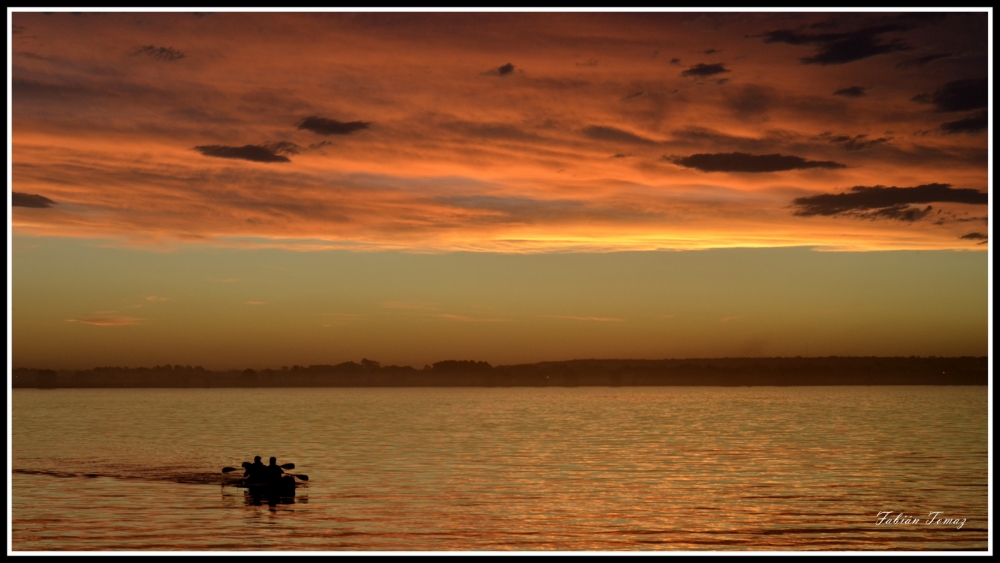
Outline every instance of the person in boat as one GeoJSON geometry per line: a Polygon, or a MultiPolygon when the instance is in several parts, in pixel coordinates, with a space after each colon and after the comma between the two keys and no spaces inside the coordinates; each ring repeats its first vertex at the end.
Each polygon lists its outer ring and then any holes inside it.
{"type": "Polygon", "coordinates": [[[269,464],[265,467],[266,473],[265,472],[266,480],[270,484],[279,484],[282,479],[284,471],[276,462],[276,457],[270,457],[269,464]]]}
{"type": "Polygon", "coordinates": [[[244,478],[247,482],[264,482],[267,480],[268,468],[263,464],[260,456],[255,456],[253,464],[246,464],[246,468],[244,478]]]}

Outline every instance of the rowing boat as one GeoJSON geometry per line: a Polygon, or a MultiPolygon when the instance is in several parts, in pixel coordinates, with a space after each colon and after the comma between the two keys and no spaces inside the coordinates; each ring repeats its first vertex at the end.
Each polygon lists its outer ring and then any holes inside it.
{"type": "Polygon", "coordinates": [[[247,489],[252,494],[256,496],[294,496],[296,487],[296,482],[294,477],[285,475],[278,482],[251,482],[244,479],[234,484],[235,487],[247,489]]]}

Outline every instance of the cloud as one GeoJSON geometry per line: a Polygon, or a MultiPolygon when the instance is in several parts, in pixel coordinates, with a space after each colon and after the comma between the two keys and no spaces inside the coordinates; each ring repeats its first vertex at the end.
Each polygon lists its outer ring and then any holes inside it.
{"type": "Polygon", "coordinates": [[[843,64],[882,54],[900,51],[910,50],[909,46],[897,41],[885,43],[880,36],[885,33],[910,29],[913,26],[896,24],[869,27],[853,32],[836,33],[804,34],[789,30],[777,30],[763,33],[765,43],[785,43],[795,45],[818,45],[818,50],[814,56],[800,59],[803,64],[813,64],[828,65],[843,64]]]}
{"type": "Polygon", "coordinates": [[[979,78],[948,82],[933,93],[924,93],[913,97],[911,101],[934,104],[936,112],[953,112],[974,110],[987,107],[988,99],[988,83],[987,78],[979,78]]]}
{"type": "Polygon", "coordinates": [[[153,45],[148,45],[136,49],[133,53],[133,56],[141,55],[143,54],[160,61],[171,62],[181,59],[185,57],[184,53],[171,47],[156,47],[153,45]]]}
{"type": "Polygon", "coordinates": [[[290,162],[289,158],[277,154],[267,147],[255,145],[246,145],[242,147],[237,147],[221,145],[206,145],[193,147],[198,151],[205,156],[235,159],[240,159],[257,162],[290,162]]]}
{"type": "Polygon", "coordinates": [[[730,70],[726,69],[722,63],[710,64],[700,63],[681,72],[681,76],[689,76],[702,77],[711,76],[722,73],[731,72],[730,70]]]}
{"type": "Polygon", "coordinates": [[[303,149],[302,147],[294,143],[286,141],[279,141],[272,143],[266,143],[261,145],[275,154],[281,154],[296,155],[301,153],[303,149]]]}
{"type": "Polygon", "coordinates": [[[923,209],[916,207],[911,207],[904,204],[900,204],[867,212],[860,212],[854,213],[854,216],[871,220],[886,219],[892,219],[901,221],[912,222],[920,220],[930,214],[933,209],[930,205],[923,209]]]}
{"type": "Polygon", "coordinates": [[[865,87],[859,86],[852,86],[847,88],[841,89],[834,92],[833,95],[848,97],[861,97],[865,96],[865,91],[869,89],[865,87]]]}
{"type": "Polygon", "coordinates": [[[298,130],[308,130],[321,135],[346,135],[369,128],[371,122],[354,121],[352,122],[342,122],[316,116],[310,116],[300,120],[297,124],[298,130]]]}
{"type": "Polygon", "coordinates": [[[618,143],[630,143],[640,145],[655,145],[656,141],[613,127],[606,127],[598,125],[593,125],[583,130],[583,134],[597,141],[610,141],[618,143]]]}
{"type": "Polygon", "coordinates": [[[148,301],[158,302],[161,301],[165,301],[169,300],[169,298],[160,296],[152,295],[154,296],[149,296],[145,298],[148,301]]]}
{"type": "Polygon", "coordinates": [[[819,138],[824,138],[831,143],[840,144],[846,151],[855,151],[868,148],[874,146],[885,143],[893,139],[891,137],[881,137],[873,139],[869,139],[867,134],[860,134],[853,137],[846,135],[838,135],[834,136],[828,133],[823,133],[819,138]]]}
{"type": "Polygon", "coordinates": [[[57,203],[57,202],[43,196],[35,194],[29,194],[17,192],[12,192],[12,207],[46,208],[48,208],[57,203]]]}
{"type": "Polygon", "coordinates": [[[681,64],[680,63],[680,59],[678,58],[673,58],[670,60],[670,64],[677,65],[681,64]]]}
{"type": "Polygon", "coordinates": [[[491,76],[498,76],[503,77],[511,74],[515,72],[516,67],[512,63],[508,63],[496,68],[487,71],[481,74],[491,76]]]}
{"type": "Polygon", "coordinates": [[[74,319],[66,319],[66,322],[87,324],[97,326],[124,326],[137,324],[145,320],[145,319],[133,317],[86,317],[88,318],[74,319]]]}
{"type": "Polygon", "coordinates": [[[922,67],[935,60],[950,57],[952,53],[936,53],[904,61],[897,64],[895,68],[899,69],[903,69],[917,67],[922,67]]]}
{"type": "MultiPolygon", "coordinates": [[[[945,113],[906,100],[955,80],[983,76],[985,19],[925,32],[926,43],[896,32],[878,35],[882,44],[898,38],[916,49],[839,66],[801,65],[798,58],[814,56],[822,44],[772,45],[743,36],[781,28],[809,35],[839,32],[895,22],[877,13],[834,16],[842,27],[809,28],[827,16],[803,13],[751,18],[733,14],[724,31],[708,35],[671,14],[601,18],[521,15],[485,28],[453,22],[479,16],[443,15],[429,27],[403,15],[315,18],[292,14],[218,16],[201,19],[165,15],[154,32],[122,22],[83,17],[68,24],[26,13],[28,31],[14,38],[13,97],[14,142],[13,190],[56,199],[50,209],[13,209],[14,232],[43,236],[103,237],[138,246],[167,244],[273,248],[432,251],[554,252],[569,248],[602,249],[700,248],[727,245],[828,245],[855,248],[970,248],[976,244],[956,237],[984,224],[935,228],[929,215],[900,237],[890,221],[841,221],[840,230],[792,215],[791,199],[867,185],[910,186],[935,180],[985,190],[988,135],[963,133],[985,122],[942,124],[972,117],[980,111],[945,113]],[[802,157],[791,164],[835,159],[849,168],[758,173],[704,172],[658,159],[733,152],[802,157]],[[250,160],[251,166],[193,150],[193,143],[225,146],[232,141],[255,145],[292,162],[287,166],[250,160]],[[130,53],[146,44],[183,50],[186,58],[170,63],[130,53]],[[898,62],[941,52],[955,55],[906,71],[893,71],[898,62]],[[532,50],[542,35],[566,48],[550,59],[532,50]],[[705,77],[680,75],[710,60],[729,71],[705,77]],[[874,87],[863,99],[833,95],[834,89],[874,87]],[[494,64],[507,57],[525,65],[502,77],[494,64]],[[322,51],[324,72],[299,55],[322,51]],[[412,48],[406,57],[392,57],[401,40],[412,48]],[[229,47],[256,42],[269,47],[247,51],[229,47]],[[480,57],[501,43],[515,50],[480,57]],[[453,49],[470,54],[457,59],[438,56],[453,49]],[[806,69],[816,80],[788,80],[806,69]],[[579,30],[594,24],[603,30],[581,35],[579,30]],[[351,131],[348,122],[372,122],[351,131]],[[46,61],[18,54],[32,50],[46,61]],[[705,55],[706,44],[723,52],[705,55]]],[[[468,316],[506,316],[465,311],[468,316]]]]}
{"type": "Polygon", "coordinates": [[[798,209],[792,213],[799,216],[826,216],[845,215],[871,219],[893,219],[912,222],[920,219],[931,213],[931,205],[922,210],[908,205],[944,202],[983,205],[988,204],[988,194],[969,188],[951,188],[949,184],[934,183],[911,187],[861,186],[852,187],[849,192],[837,194],[822,194],[814,196],[795,198],[792,203],[798,209]]]}
{"type": "Polygon", "coordinates": [[[988,235],[984,233],[976,232],[972,232],[959,237],[960,239],[975,240],[988,240],[988,235]]]}
{"type": "Polygon", "coordinates": [[[620,142],[636,144],[655,144],[655,141],[640,136],[633,133],[612,127],[602,126],[590,126],[582,131],[588,137],[595,140],[602,141],[620,142]]]}
{"type": "Polygon", "coordinates": [[[816,168],[833,169],[846,168],[845,164],[829,161],[811,161],[795,156],[776,154],[760,155],[738,152],[731,153],[696,154],[686,157],[664,158],[676,164],[689,168],[693,168],[706,172],[744,172],[757,173],[816,168]]]}
{"type": "Polygon", "coordinates": [[[707,55],[712,54],[719,52],[721,52],[721,49],[710,48],[710,49],[705,50],[703,53],[707,55]]]}
{"type": "Polygon", "coordinates": [[[943,132],[951,134],[964,133],[974,133],[986,130],[988,126],[987,111],[982,111],[964,119],[944,123],[938,128],[943,132]]]}

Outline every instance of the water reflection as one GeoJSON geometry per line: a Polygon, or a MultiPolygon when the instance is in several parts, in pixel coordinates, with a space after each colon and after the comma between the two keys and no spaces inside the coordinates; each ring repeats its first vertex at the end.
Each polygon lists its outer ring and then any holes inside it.
{"type": "Polygon", "coordinates": [[[265,506],[274,507],[278,505],[308,504],[308,495],[294,491],[286,492],[279,492],[264,488],[252,487],[254,488],[232,487],[223,486],[223,498],[230,506],[233,499],[240,499],[243,506],[265,506]]]}
{"type": "Polygon", "coordinates": [[[275,506],[279,504],[296,504],[296,496],[280,496],[276,494],[270,494],[264,491],[250,490],[244,490],[244,505],[249,506],[261,506],[265,504],[269,506],[275,506]]]}
{"type": "Polygon", "coordinates": [[[572,389],[324,389],[230,390],[14,390],[13,400],[18,419],[12,429],[11,544],[15,550],[352,550],[404,551],[425,550],[986,550],[989,546],[989,392],[985,388],[618,388],[572,389]],[[254,449],[301,461],[310,477],[290,498],[272,498],[235,487],[218,466],[254,449]],[[273,431],[265,437],[246,433],[245,406],[280,400],[273,431]],[[921,516],[920,525],[879,525],[879,511],[921,516]],[[923,524],[931,511],[969,520],[961,529],[923,524]]]}

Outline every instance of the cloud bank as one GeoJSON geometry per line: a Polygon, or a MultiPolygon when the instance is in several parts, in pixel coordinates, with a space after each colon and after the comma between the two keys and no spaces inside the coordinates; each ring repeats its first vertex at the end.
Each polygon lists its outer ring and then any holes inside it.
{"type": "Polygon", "coordinates": [[[688,168],[692,168],[705,172],[737,172],[760,173],[820,168],[821,169],[832,169],[845,168],[846,165],[831,161],[812,161],[796,156],[777,154],[760,155],[738,152],[733,153],[695,154],[685,157],[675,157],[668,160],[674,163],[688,168]]]}
{"type": "Polygon", "coordinates": [[[826,216],[849,215],[871,219],[892,219],[911,222],[924,218],[931,212],[932,206],[921,209],[909,205],[914,204],[941,203],[957,203],[979,205],[987,205],[989,194],[968,188],[953,188],[948,184],[933,183],[911,187],[861,186],[852,187],[848,192],[836,194],[824,194],[793,199],[792,205],[797,208],[793,214],[806,217],[813,216],[826,216]]]}
{"type": "Polygon", "coordinates": [[[255,162],[269,163],[276,162],[290,162],[289,158],[277,154],[271,149],[263,146],[253,145],[246,145],[239,147],[220,145],[204,145],[194,147],[195,150],[206,156],[231,159],[240,159],[255,162]]]}
{"type": "Polygon", "coordinates": [[[301,120],[296,124],[298,129],[311,131],[318,134],[327,136],[334,135],[348,135],[369,128],[372,123],[359,121],[345,122],[329,119],[317,116],[310,116],[301,120]]]}
{"type": "Polygon", "coordinates": [[[56,204],[56,202],[43,196],[35,194],[29,194],[17,192],[12,192],[12,206],[15,207],[42,208],[48,208],[56,204]]]}

